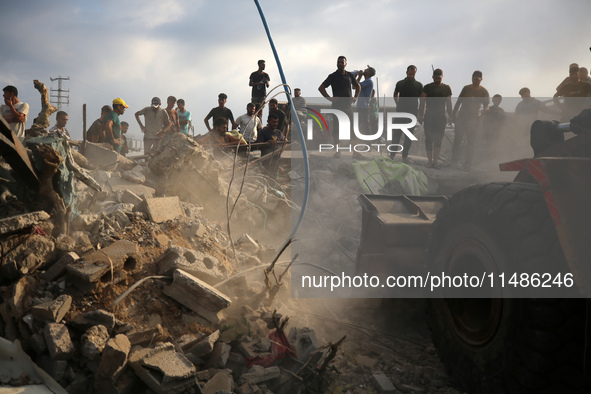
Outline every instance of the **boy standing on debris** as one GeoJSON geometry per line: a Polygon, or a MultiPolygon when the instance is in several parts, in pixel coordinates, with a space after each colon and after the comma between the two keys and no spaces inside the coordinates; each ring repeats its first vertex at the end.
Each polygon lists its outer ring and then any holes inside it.
{"type": "Polygon", "coordinates": [[[19,101],[18,96],[18,91],[16,87],[8,84],[3,90],[4,104],[0,106],[0,112],[18,138],[22,141],[25,136],[25,125],[29,110],[29,104],[19,101]]]}
{"type": "Polygon", "coordinates": [[[258,134],[256,143],[266,143],[266,145],[261,147],[261,156],[271,153],[276,150],[277,142],[285,141],[284,136],[278,128],[279,121],[279,117],[275,113],[271,113],[268,117],[267,124],[258,134]]]}
{"type": "Polygon", "coordinates": [[[184,99],[179,99],[177,102],[177,111],[179,118],[180,132],[184,134],[184,135],[188,135],[191,120],[192,120],[190,111],[186,110],[185,103],[184,99]]]}
{"type": "Polygon", "coordinates": [[[111,144],[116,152],[120,153],[122,144],[121,135],[121,123],[119,117],[120,115],[124,114],[126,108],[130,108],[121,98],[117,98],[113,100],[113,111],[106,116],[105,121],[105,126],[106,142],[111,144]]]}
{"type": "Polygon", "coordinates": [[[144,153],[146,153],[157,148],[164,131],[167,129],[170,123],[169,117],[165,109],[160,108],[161,102],[160,97],[154,97],[151,102],[151,105],[135,113],[135,118],[139,125],[141,130],[144,134],[144,153]],[[140,120],[140,115],[143,115],[145,120],[145,127],[140,120]]]}
{"type": "Polygon", "coordinates": [[[173,134],[180,131],[179,115],[177,111],[173,108],[177,101],[174,96],[169,96],[167,99],[167,104],[166,111],[168,115],[170,122],[169,126],[166,130],[166,133],[173,134]]]}
{"type": "Polygon", "coordinates": [[[261,124],[258,116],[254,116],[255,110],[255,104],[249,103],[246,108],[246,113],[238,117],[236,121],[239,127],[240,132],[244,138],[248,143],[252,143],[256,141],[258,132],[261,128],[261,124]]]}

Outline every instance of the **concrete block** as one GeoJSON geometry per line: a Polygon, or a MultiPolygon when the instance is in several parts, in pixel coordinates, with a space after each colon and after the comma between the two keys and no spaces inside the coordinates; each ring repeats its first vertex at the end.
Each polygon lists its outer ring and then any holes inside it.
{"type": "Polygon", "coordinates": [[[109,333],[106,327],[101,325],[91,326],[82,336],[81,341],[82,346],[81,351],[84,356],[90,360],[98,359],[106,344],[109,339],[109,333]]]}
{"type": "Polygon", "coordinates": [[[226,278],[220,267],[221,265],[218,259],[213,256],[197,251],[183,248],[177,246],[173,246],[156,259],[155,263],[158,266],[160,275],[171,275],[175,269],[180,269],[211,285],[214,285],[226,278]]]}
{"type": "Polygon", "coordinates": [[[195,312],[212,323],[218,323],[220,319],[218,313],[221,310],[227,307],[231,304],[231,300],[221,292],[206,283],[191,275],[178,269],[173,272],[173,283],[169,286],[164,288],[164,293],[195,312]]]}
{"type": "Polygon", "coordinates": [[[44,339],[42,335],[38,333],[34,333],[29,340],[29,344],[35,353],[39,355],[44,353],[47,349],[47,347],[44,339]]]}
{"type": "Polygon", "coordinates": [[[135,205],[139,204],[144,200],[136,194],[129,190],[124,190],[121,196],[120,201],[122,203],[126,203],[135,205]]]}
{"type": "Polygon", "coordinates": [[[143,173],[138,171],[131,170],[129,171],[125,171],[121,173],[121,178],[137,184],[142,184],[146,181],[146,177],[143,173]]]}
{"type": "Polygon", "coordinates": [[[380,394],[392,393],[396,393],[398,392],[390,380],[386,375],[379,373],[381,374],[373,374],[372,377],[377,389],[380,394]]]}
{"type": "MultiPolygon", "coordinates": [[[[113,270],[119,270],[123,269],[130,272],[137,268],[138,254],[139,250],[137,244],[133,242],[125,240],[120,240],[100,250],[94,251],[84,256],[79,260],[67,266],[67,269],[69,274],[89,283],[98,282],[108,272],[110,272],[112,263],[113,270]]],[[[110,273],[109,278],[104,278],[105,282],[110,280],[110,273]]]]}
{"type": "Polygon", "coordinates": [[[72,301],[72,297],[68,295],[61,295],[54,300],[50,302],[43,303],[35,306],[31,309],[31,313],[37,320],[42,322],[46,321],[55,322],[60,322],[64,317],[69,310],[71,306],[72,301]]]}
{"type": "Polygon", "coordinates": [[[159,324],[156,326],[127,333],[127,335],[132,345],[132,346],[141,345],[146,345],[162,340],[164,337],[164,332],[162,326],[159,324]]]}
{"type": "Polygon", "coordinates": [[[65,325],[56,323],[48,323],[43,332],[45,340],[50,356],[54,360],[65,360],[69,359],[73,356],[75,349],[70,337],[67,327],[65,325]]]}
{"type": "Polygon", "coordinates": [[[209,354],[213,351],[215,343],[218,339],[220,334],[219,330],[216,331],[200,341],[195,345],[187,350],[186,352],[194,355],[197,357],[201,357],[205,356],[209,354]]]}
{"type": "Polygon", "coordinates": [[[64,255],[47,270],[44,273],[40,274],[41,279],[48,281],[52,281],[58,277],[66,272],[66,267],[70,264],[78,260],[79,256],[74,252],[69,252],[64,255]]]}
{"type": "Polygon", "coordinates": [[[50,217],[50,215],[44,211],[35,211],[37,212],[28,213],[20,215],[13,216],[6,218],[0,220],[0,235],[8,234],[13,232],[22,230],[39,223],[40,222],[48,220],[50,217]]]}
{"type": "Polygon", "coordinates": [[[148,198],[146,200],[148,213],[150,218],[153,222],[160,223],[169,220],[173,220],[178,217],[185,215],[177,195],[172,197],[148,198]]]}
{"type": "Polygon", "coordinates": [[[103,350],[100,364],[95,375],[95,392],[108,392],[110,387],[114,386],[114,381],[123,373],[128,361],[128,356],[132,345],[124,334],[120,334],[109,340],[103,350]]]}
{"type": "Polygon", "coordinates": [[[110,334],[115,327],[116,321],[115,315],[111,313],[103,310],[98,309],[93,311],[77,314],[71,321],[72,325],[77,328],[83,331],[88,330],[91,326],[101,325],[105,327],[110,334]]]}
{"type": "Polygon", "coordinates": [[[213,394],[221,392],[233,393],[233,380],[232,375],[225,371],[221,371],[223,372],[219,372],[208,381],[203,388],[203,394],[213,394]]]}
{"type": "Polygon", "coordinates": [[[206,365],[206,367],[210,368],[214,368],[221,369],[225,368],[227,362],[231,351],[231,346],[225,343],[221,342],[217,342],[214,346],[213,350],[209,356],[206,365]]]}
{"type": "Polygon", "coordinates": [[[85,146],[84,155],[89,162],[102,168],[106,170],[116,170],[119,154],[114,151],[101,146],[101,145],[93,143],[87,141],[85,146]]]}
{"type": "Polygon", "coordinates": [[[195,384],[195,380],[196,370],[193,364],[185,357],[176,351],[175,346],[169,343],[162,346],[146,351],[140,353],[134,352],[133,356],[130,361],[132,367],[140,379],[153,390],[158,394],[179,393],[195,384]]]}
{"type": "Polygon", "coordinates": [[[257,365],[255,365],[249,370],[241,376],[240,380],[240,384],[243,384],[249,382],[257,384],[266,381],[279,377],[281,374],[279,367],[275,366],[267,368],[257,365]]]}
{"type": "Polygon", "coordinates": [[[253,253],[257,253],[260,247],[256,241],[251,237],[247,234],[243,234],[238,240],[235,245],[241,250],[253,253]]]}

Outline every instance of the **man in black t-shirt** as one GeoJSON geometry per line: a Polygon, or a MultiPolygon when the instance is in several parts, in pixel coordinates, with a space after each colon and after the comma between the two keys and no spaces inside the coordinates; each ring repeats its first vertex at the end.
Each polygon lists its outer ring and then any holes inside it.
{"type": "MultiPolygon", "coordinates": [[[[270,78],[268,74],[264,71],[266,64],[264,60],[258,60],[258,70],[251,73],[249,80],[249,84],[252,88],[251,98],[251,102],[256,105],[256,111],[258,111],[261,105],[264,101],[266,94],[266,90],[269,86],[270,78]]],[[[259,111],[259,119],[262,115],[259,111]]]]}
{"type": "MultiPolygon", "coordinates": [[[[360,86],[353,73],[346,71],[347,60],[345,56],[339,56],[337,60],[337,70],[329,75],[318,88],[319,92],[332,103],[331,107],[342,111],[346,113],[350,119],[351,133],[352,135],[353,119],[353,114],[351,104],[356,102],[360,93],[360,86]],[[327,87],[332,87],[332,98],[326,91],[327,87]],[[356,92],[353,97],[353,90],[356,92]]],[[[337,145],[339,141],[338,122],[334,121],[332,129],[333,142],[337,145]]],[[[340,152],[336,152],[335,157],[340,157],[340,152]]]]}
{"type": "Polygon", "coordinates": [[[435,69],[433,72],[433,82],[424,86],[420,98],[420,105],[418,113],[418,123],[424,123],[425,145],[428,162],[426,167],[440,168],[438,162],[442,142],[448,121],[446,117],[446,107],[449,120],[452,116],[452,103],[451,99],[452,93],[450,86],[442,83],[443,73],[441,69],[435,69]]]}
{"type": "Polygon", "coordinates": [[[232,125],[232,129],[236,129],[237,125],[234,120],[234,118],[231,110],[225,107],[225,104],[227,100],[227,95],[224,93],[220,93],[218,96],[218,107],[212,108],[208,114],[204,119],[204,122],[207,128],[211,133],[212,129],[209,124],[209,119],[212,118],[214,123],[217,118],[225,118],[229,120],[232,125]]]}
{"type": "MultiPolygon", "coordinates": [[[[418,112],[418,102],[422,92],[423,86],[420,82],[416,81],[415,76],[417,71],[417,67],[413,65],[408,65],[406,72],[406,78],[397,82],[393,95],[393,97],[397,107],[397,112],[401,112],[410,113],[416,116],[418,112]]],[[[405,136],[403,149],[402,153],[403,161],[408,163],[408,155],[412,142],[407,136],[405,136]]],[[[393,133],[393,143],[398,144],[402,135],[402,129],[396,129],[393,133]]],[[[389,157],[393,158],[396,154],[396,152],[391,152],[389,157]]],[[[414,127],[409,129],[410,133],[414,132],[414,127]]]]}

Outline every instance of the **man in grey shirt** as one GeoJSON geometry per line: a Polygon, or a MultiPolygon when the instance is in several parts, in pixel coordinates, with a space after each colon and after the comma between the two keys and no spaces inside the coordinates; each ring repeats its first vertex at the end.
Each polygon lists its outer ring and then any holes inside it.
{"type": "Polygon", "coordinates": [[[166,110],[161,108],[161,101],[159,97],[154,97],[151,102],[151,106],[146,107],[135,113],[135,117],[139,125],[141,130],[144,134],[144,154],[154,149],[158,148],[161,139],[164,134],[171,124],[166,110]],[[140,120],[140,115],[143,115],[145,120],[145,127],[140,120]]]}

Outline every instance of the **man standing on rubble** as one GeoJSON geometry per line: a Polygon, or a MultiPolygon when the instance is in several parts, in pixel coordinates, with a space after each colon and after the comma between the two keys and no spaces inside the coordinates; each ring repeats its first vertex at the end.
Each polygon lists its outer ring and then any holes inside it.
{"type": "Polygon", "coordinates": [[[48,130],[49,134],[54,137],[70,139],[70,135],[65,126],[66,126],[69,118],[67,113],[64,111],[58,111],[56,115],[56,123],[53,127],[48,130]]]}
{"type": "Polygon", "coordinates": [[[357,82],[360,84],[361,88],[360,94],[357,103],[357,108],[359,119],[359,131],[363,134],[370,134],[370,123],[369,110],[371,98],[375,95],[374,84],[372,78],[376,73],[375,69],[369,66],[363,71],[358,71],[356,77],[357,82]],[[364,81],[360,82],[363,75],[364,81]]]}
{"type": "MultiPolygon", "coordinates": [[[[251,98],[251,102],[255,105],[256,111],[260,108],[266,96],[266,90],[269,86],[270,78],[268,74],[264,72],[266,63],[265,64],[265,60],[258,60],[258,70],[252,72],[249,78],[249,84],[252,88],[251,98]]],[[[259,112],[259,118],[262,116],[259,112]]]]}
{"type": "Polygon", "coordinates": [[[258,116],[254,116],[256,105],[252,103],[248,103],[246,109],[246,113],[238,117],[236,120],[240,132],[244,138],[248,143],[252,143],[256,141],[258,132],[261,128],[260,120],[258,116]]]}
{"type": "Polygon", "coordinates": [[[101,108],[101,114],[99,119],[95,120],[89,128],[86,135],[86,140],[94,143],[101,142],[105,142],[106,140],[104,129],[104,120],[106,116],[114,110],[108,105],[106,105],[101,108]]]}
{"type": "Polygon", "coordinates": [[[471,166],[475,147],[475,142],[481,128],[480,122],[481,116],[481,112],[487,112],[489,107],[490,97],[487,89],[480,85],[483,78],[482,72],[478,70],[473,72],[472,77],[472,84],[464,86],[455,104],[452,117],[455,124],[452,154],[452,165],[459,164],[462,151],[465,153],[465,161],[464,166],[468,168],[471,166]],[[467,144],[462,148],[463,139],[467,139],[467,144]]]}
{"type": "MultiPolygon", "coordinates": [[[[396,104],[396,111],[401,112],[410,113],[417,116],[418,112],[419,98],[423,89],[423,85],[415,79],[417,68],[415,65],[408,65],[406,72],[406,78],[397,82],[393,95],[394,100],[396,104]]],[[[408,163],[409,161],[408,156],[412,141],[405,135],[404,139],[402,155],[403,162],[408,163]]],[[[393,144],[398,144],[402,135],[402,129],[396,129],[393,134],[393,144]]],[[[394,158],[397,152],[391,152],[389,157],[394,158]]],[[[414,127],[409,129],[410,133],[414,133],[414,127]]]]}
{"type": "Polygon", "coordinates": [[[179,114],[174,108],[175,103],[176,105],[177,99],[173,96],[169,96],[167,99],[167,104],[166,111],[168,115],[170,122],[168,128],[166,129],[166,133],[173,134],[180,131],[179,114]]]}
{"type": "Polygon", "coordinates": [[[580,70],[578,66],[572,66],[569,71],[569,81],[563,84],[562,85],[553,96],[553,101],[562,111],[561,122],[568,122],[580,113],[583,109],[588,108],[589,103],[587,98],[591,96],[591,84],[580,81],[579,72],[580,70]],[[564,98],[564,104],[557,98],[562,97],[564,98]]]}
{"type": "Polygon", "coordinates": [[[218,96],[218,107],[212,108],[208,114],[204,119],[204,122],[207,128],[211,133],[212,129],[209,124],[209,119],[212,118],[214,123],[217,118],[225,118],[230,121],[232,125],[232,129],[236,129],[237,125],[236,124],[231,110],[225,107],[227,100],[227,95],[224,93],[220,93],[218,96]]]}
{"type": "Polygon", "coordinates": [[[144,134],[144,153],[147,153],[154,149],[158,148],[160,140],[162,137],[164,132],[168,127],[170,123],[169,117],[166,111],[160,107],[161,105],[161,101],[159,97],[154,97],[151,102],[151,105],[135,113],[136,120],[139,125],[141,130],[144,134]],[[140,115],[143,115],[145,120],[145,127],[141,122],[140,115]]]}
{"type": "Polygon", "coordinates": [[[113,100],[113,111],[108,114],[105,119],[105,126],[106,142],[111,144],[116,152],[120,152],[122,147],[121,130],[121,123],[119,117],[120,115],[124,114],[126,108],[130,108],[121,98],[117,98],[113,100]]]}
{"type": "Polygon", "coordinates": [[[16,87],[8,84],[3,90],[4,104],[0,106],[0,112],[18,138],[22,141],[25,136],[25,127],[29,109],[29,104],[19,101],[18,96],[18,91],[16,87]]]}
{"type": "MultiPolygon", "coordinates": [[[[337,59],[337,70],[329,75],[318,88],[319,92],[332,103],[331,108],[345,112],[349,118],[351,127],[352,127],[353,115],[351,104],[355,103],[359,96],[360,92],[360,86],[353,73],[346,71],[347,60],[345,56],[339,56],[337,59]],[[326,90],[328,87],[332,87],[333,96],[331,97],[326,90]],[[352,94],[354,89],[355,95],[352,94]]],[[[333,143],[338,144],[339,138],[338,122],[333,122],[332,131],[333,143]]],[[[341,153],[337,151],[333,157],[337,158],[341,157],[341,153]]],[[[351,128],[351,135],[353,135],[351,128]]]]}

